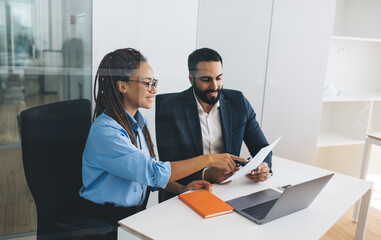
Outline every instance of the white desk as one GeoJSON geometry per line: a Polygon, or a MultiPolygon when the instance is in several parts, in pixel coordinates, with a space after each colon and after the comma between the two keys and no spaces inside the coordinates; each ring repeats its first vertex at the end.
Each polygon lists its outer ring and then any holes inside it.
{"type": "MultiPolygon", "coordinates": [[[[229,214],[209,219],[203,219],[195,212],[176,197],[118,222],[122,225],[118,230],[118,239],[206,239],[277,239],[319,239],[354,203],[362,197],[362,203],[360,211],[360,216],[356,232],[356,239],[363,239],[366,225],[370,199],[372,183],[356,178],[336,173],[312,204],[306,209],[262,225],[258,225],[236,213],[229,214]]],[[[216,195],[225,201],[237,197],[265,189],[270,187],[275,189],[279,186],[298,183],[328,174],[330,171],[273,156],[273,168],[274,176],[264,183],[254,183],[244,178],[236,180],[226,185],[214,184],[212,193],[216,195]]]]}

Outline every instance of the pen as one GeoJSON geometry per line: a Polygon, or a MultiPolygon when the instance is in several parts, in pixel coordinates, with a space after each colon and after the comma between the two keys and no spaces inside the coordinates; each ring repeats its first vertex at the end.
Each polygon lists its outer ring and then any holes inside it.
{"type": "Polygon", "coordinates": [[[251,159],[251,157],[249,157],[248,159],[247,157],[247,162],[243,162],[236,160],[232,160],[236,163],[236,167],[243,166],[245,166],[251,159]]]}
{"type": "MultiPolygon", "coordinates": [[[[203,188],[205,186],[201,185],[197,185],[198,188],[203,188]]],[[[209,191],[210,192],[213,190],[210,188],[209,191]]],[[[212,187],[214,185],[209,186],[212,187]]]]}

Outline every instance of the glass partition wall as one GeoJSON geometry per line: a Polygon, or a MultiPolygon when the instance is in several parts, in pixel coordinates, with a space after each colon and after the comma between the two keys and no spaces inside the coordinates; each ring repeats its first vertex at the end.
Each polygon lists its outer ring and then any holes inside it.
{"type": "Polygon", "coordinates": [[[65,100],[83,98],[91,99],[91,78],[92,0],[0,0],[0,237],[28,234],[36,231],[36,212],[33,199],[26,184],[22,162],[19,132],[17,121],[17,115],[23,110],[40,105],[65,100]]]}

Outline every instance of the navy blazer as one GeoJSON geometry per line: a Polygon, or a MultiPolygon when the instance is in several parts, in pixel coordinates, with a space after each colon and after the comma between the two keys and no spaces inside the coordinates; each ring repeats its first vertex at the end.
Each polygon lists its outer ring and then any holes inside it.
{"type": "MultiPolygon", "coordinates": [[[[193,87],[179,93],[157,95],[156,100],[156,135],[159,158],[162,161],[175,161],[184,160],[204,154],[203,151],[202,136],[199,116],[197,106],[193,92],[193,87]]],[[[241,92],[234,90],[224,89],[221,91],[219,113],[220,113],[223,137],[226,152],[234,155],[239,156],[243,140],[252,156],[257,154],[261,148],[269,145],[255,117],[256,115],[251,105],[241,92]]],[[[202,170],[177,181],[185,186],[192,181],[201,179],[202,170]]],[[[271,160],[272,154],[270,153],[265,160],[271,170],[271,160]]]]}

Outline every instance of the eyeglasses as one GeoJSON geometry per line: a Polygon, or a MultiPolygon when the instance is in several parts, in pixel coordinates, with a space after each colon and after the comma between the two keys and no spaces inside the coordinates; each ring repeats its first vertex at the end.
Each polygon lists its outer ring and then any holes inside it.
{"type": "Polygon", "coordinates": [[[148,91],[151,91],[153,87],[157,88],[158,83],[158,79],[154,79],[151,81],[145,81],[133,80],[129,79],[128,81],[138,82],[143,84],[147,86],[148,87],[148,91]]]}

